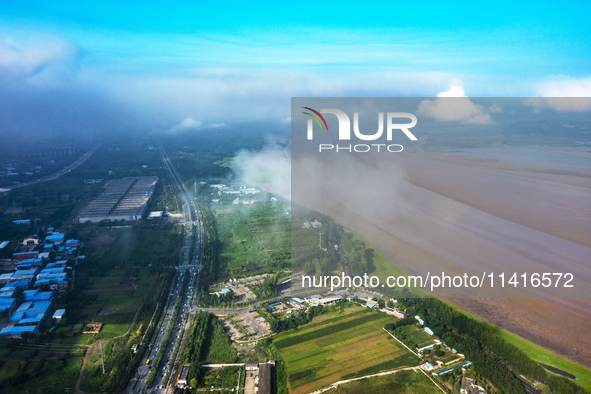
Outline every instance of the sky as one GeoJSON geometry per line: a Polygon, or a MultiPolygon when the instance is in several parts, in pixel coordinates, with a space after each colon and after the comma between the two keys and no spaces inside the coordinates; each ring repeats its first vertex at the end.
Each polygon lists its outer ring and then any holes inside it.
{"type": "Polygon", "coordinates": [[[590,2],[517,2],[395,2],[260,2],[98,1],[0,1],[0,135],[52,135],[62,133],[86,135],[126,131],[157,132],[230,127],[236,123],[263,121],[283,127],[289,123],[291,97],[326,96],[433,96],[459,86],[466,96],[576,96],[591,97],[590,2]]]}

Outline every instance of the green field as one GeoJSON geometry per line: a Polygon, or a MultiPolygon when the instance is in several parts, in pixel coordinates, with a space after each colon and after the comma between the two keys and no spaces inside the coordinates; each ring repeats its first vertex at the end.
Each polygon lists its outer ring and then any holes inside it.
{"type": "Polygon", "coordinates": [[[353,378],[402,367],[419,365],[420,360],[396,341],[382,329],[384,325],[395,320],[392,316],[366,309],[354,313],[332,317],[321,322],[312,323],[279,335],[275,338],[273,343],[285,361],[290,391],[296,393],[309,392],[340,380],[353,378]]]}
{"type": "Polygon", "coordinates": [[[421,329],[413,325],[411,326],[405,326],[398,329],[404,332],[406,338],[407,338],[413,342],[419,347],[429,345],[427,344],[433,343],[434,339],[421,329]]]}
{"type": "Polygon", "coordinates": [[[288,267],[290,260],[290,217],[286,215],[284,206],[278,202],[272,203],[257,203],[253,205],[223,205],[212,207],[215,217],[219,239],[221,244],[220,259],[219,279],[248,276],[262,272],[268,272],[269,267],[288,267]]]}
{"type": "MultiPolygon", "coordinates": [[[[80,369],[82,365],[82,358],[73,358],[66,360],[46,360],[43,362],[30,362],[25,372],[29,374],[29,378],[25,380],[20,385],[13,387],[8,386],[3,388],[3,393],[24,393],[39,394],[44,393],[53,394],[64,393],[66,388],[70,388],[72,393],[79,374],[80,369]]],[[[9,360],[0,373],[1,378],[5,372],[9,376],[13,376],[18,371],[13,368],[19,364],[24,365],[24,361],[9,360]]]]}
{"type": "Polygon", "coordinates": [[[439,391],[435,386],[423,373],[416,371],[402,371],[397,373],[385,376],[361,380],[345,384],[338,387],[335,393],[342,394],[362,394],[366,393],[381,394],[431,394],[439,391]]]}

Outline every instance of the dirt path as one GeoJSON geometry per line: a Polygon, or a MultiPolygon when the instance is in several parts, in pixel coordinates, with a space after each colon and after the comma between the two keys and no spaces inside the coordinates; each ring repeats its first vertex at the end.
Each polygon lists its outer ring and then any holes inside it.
{"type": "Polygon", "coordinates": [[[94,347],[94,344],[93,346],[89,346],[84,357],[82,366],[81,367],[78,379],[77,380],[74,391],[75,394],[88,394],[80,390],[80,385],[82,380],[84,368],[86,364],[87,360],[88,357],[94,347]]]}

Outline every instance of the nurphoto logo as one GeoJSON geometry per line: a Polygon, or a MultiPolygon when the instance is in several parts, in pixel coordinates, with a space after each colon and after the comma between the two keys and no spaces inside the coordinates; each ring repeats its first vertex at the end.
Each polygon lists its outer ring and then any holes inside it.
{"type": "MultiPolygon", "coordinates": [[[[334,114],[337,118],[339,126],[338,133],[338,137],[339,141],[347,141],[351,140],[351,124],[349,116],[343,111],[336,109],[321,109],[320,112],[309,107],[302,107],[311,112],[302,112],[312,118],[307,120],[307,140],[313,140],[314,136],[313,130],[314,126],[314,119],[322,131],[325,127],[328,132],[328,126],[326,121],[322,114],[334,114]]],[[[411,141],[418,141],[409,129],[413,127],[417,124],[417,120],[416,116],[410,113],[398,112],[388,112],[386,118],[386,136],[388,141],[392,140],[393,130],[401,130],[411,141]],[[411,123],[394,123],[394,119],[400,119],[402,118],[409,119],[411,123]]],[[[319,144],[319,152],[325,150],[346,151],[351,152],[353,151],[362,153],[374,150],[380,152],[380,148],[384,148],[389,152],[402,152],[403,146],[399,144],[375,144],[338,145],[330,144],[319,144]]],[[[384,112],[378,112],[378,131],[372,134],[364,134],[359,129],[359,112],[353,112],[353,131],[356,138],[363,141],[375,141],[382,137],[384,130],[384,112]]]]}

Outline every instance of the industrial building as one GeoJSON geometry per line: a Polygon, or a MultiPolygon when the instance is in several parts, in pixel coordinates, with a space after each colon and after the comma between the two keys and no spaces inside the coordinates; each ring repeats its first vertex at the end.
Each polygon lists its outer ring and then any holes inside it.
{"type": "Polygon", "coordinates": [[[275,365],[275,361],[269,361],[268,363],[250,364],[245,364],[246,373],[244,390],[244,394],[271,394],[275,392],[275,382],[273,370],[275,365]]]}
{"type": "Polygon", "coordinates": [[[179,376],[176,387],[179,388],[184,389],[188,384],[188,379],[189,365],[184,365],[179,376]]]}
{"type": "Polygon", "coordinates": [[[96,198],[84,209],[83,209],[75,220],[80,223],[91,222],[99,222],[105,220],[138,220],[142,219],[151,200],[158,181],[158,177],[154,176],[148,177],[126,177],[113,182],[106,187],[104,192],[96,198]]]}

